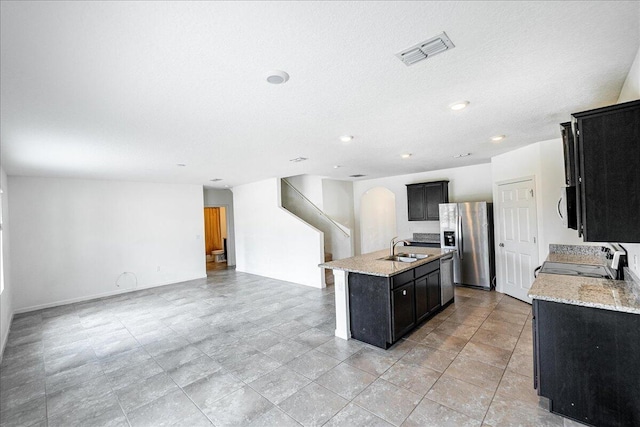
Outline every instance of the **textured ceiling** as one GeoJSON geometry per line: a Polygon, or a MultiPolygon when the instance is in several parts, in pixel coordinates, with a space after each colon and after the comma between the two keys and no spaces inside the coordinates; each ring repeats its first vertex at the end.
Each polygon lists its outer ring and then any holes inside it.
{"type": "Polygon", "coordinates": [[[2,163],[8,174],[204,184],[213,187],[233,186],[270,177],[311,174],[343,179],[358,173],[372,178],[489,162],[492,156],[538,141],[559,137],[558,123],[569,120],[571,113],[615,103],[640,43],[640,2],[179,2],[1,2],[1,125],[2,163]],[[445,30],[456,48],[407,68],[393,54],[445,30]],[[288,83],[278,86],[264,82],[269,70],[282,69],[292,75],[288,83]],[[456,100],[470,100],[468,109],[455,113],[446,107],[456,100]],[[503,143],[491,143],[491,135],[507,134],[503,143]],[[354,140],[346,144],[337,138],[344,134],[354,135],[354,140]],[[296,164],[288,160],[301,156],[310,159],[296,164]],[[451,156],[468,152],[473,155],[456,159],[451,156]],[[409,160],[400,159],[401,153],[413,153],[409,160]]]}

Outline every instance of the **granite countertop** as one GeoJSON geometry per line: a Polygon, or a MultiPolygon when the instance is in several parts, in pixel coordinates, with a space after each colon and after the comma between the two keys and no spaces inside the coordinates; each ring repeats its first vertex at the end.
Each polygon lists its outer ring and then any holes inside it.
{"type": "MultiPolygon", "coordinates": [[[[622,312],[640,314],[640,283],[627,268],[625,272],[625,280],[613,280],[597,278],[539,273],[527,295],[535,299],[584,306],[622,312]]],[[[594,265],[603,265],[602,257],[590,255],[551,253],[546,261],[594,265]]]]}
{"type": "Polygon", "coordinates": [[[547,256],[547,261],[551,262],[564,263],[578,264],[591,265],[606,265],[606,261],[601,256],[595,255],[582,255],[574,254],[554,253],[550,253],[548,257],[547,256]]]}
{"type": "Polygon", "coordinates": [[[382,250],[370,253],[320,264],[319,267],[328,269],[359,273],[375,276],[390,277],[403,272],[438,259],[451,251],[438,248],[416,247],[405,248],[397,245],[395,253],[414,253],[431,255],[428,258],[409,263],[384,260],[378,259],[389,256],[389,250],[382,250]]]}

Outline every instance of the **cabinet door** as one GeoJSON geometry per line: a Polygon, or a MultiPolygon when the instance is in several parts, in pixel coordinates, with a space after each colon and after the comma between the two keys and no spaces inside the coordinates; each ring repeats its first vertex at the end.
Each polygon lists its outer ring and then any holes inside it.
{"type": "Polygon", "coordinates": [[[640,151],[638,143],[640,139],[640,100],[573,115],[577,118],[577,148],[580,159],[578,166],[579,172],[579,191],[582,225],[582,233],[585,241],[601,242],[606,241],[636,243],[640,242],[640,221],[636,218],[640,208],[640,151]]]}
{"type": "Polygon", "coordinates": [[[428,294],[427,275],[415,280],[415,295],[416,317],[416,323],[419,323],[426,318],[429,313],[428,302],[428,294]]]}
{"type": "Polygon", "coordinates": [[[437,270],[426,276],[427,282],[427,286],[428,302],[427,311],[430,313],[439,308],[441,304],[440,281],[440,270],[437,270]]]}
{"type": "Polygon", "coordinates": [[[421,221],[426,219],[426,206],[425,189],[424,185],[420,184],[420,185],[407,185],[408,211],[408,221],[421,221]]]}
{"type": "Polygon", "coordinates": [[[565,171],[565,184],[568,186],[574,186],[576,181],[575,174],[576,176],[574,149],[574,142],[571,122],[561,123],[561,132],[563,144],[565,171]]]}
{"type": "Polygon", "coordinates": [[[426,220],[439,220],[439,204],[443,203],[443,187],[441,183],[437,183],[435,184],[430,184],[425,186],[426,202],[426,220]]]}
{"type": "Polygon", "coordinates": [[[414,287],[414,283],[412,282],[397,289],[393,290],[392,297],[392,316],[393,340],[394,342],[401,338],[406,333],[415,327],[415,310],[414,287]]]}

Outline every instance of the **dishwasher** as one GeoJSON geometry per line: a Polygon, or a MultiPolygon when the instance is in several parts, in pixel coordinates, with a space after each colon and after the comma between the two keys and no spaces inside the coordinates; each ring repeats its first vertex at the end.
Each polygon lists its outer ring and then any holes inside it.
{"type": "Polygon", "coordinates": [[[454,289],[453,252],[440,258],[440,270],[441,292],[441,306],[444,307],[454,301],[454,289]]]}

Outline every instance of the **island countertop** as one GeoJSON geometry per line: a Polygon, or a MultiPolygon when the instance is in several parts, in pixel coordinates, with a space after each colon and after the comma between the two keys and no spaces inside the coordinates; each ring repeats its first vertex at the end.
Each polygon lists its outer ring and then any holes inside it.
{"type": "Polygon", "coordinates": [[[420,247],[414,246],[406,247],[396,246],[396,255],[400,253],[412,253],[430,255],[426,258],[411,262],[398,262],[379,259],[390,255],[388,250],[383,250],[352,257],[319,264],[320,268],[366,274],[374,276],[390,277],[403,272],[438,259],[451,252],[450,250],[437,248],[420,247]]]}

